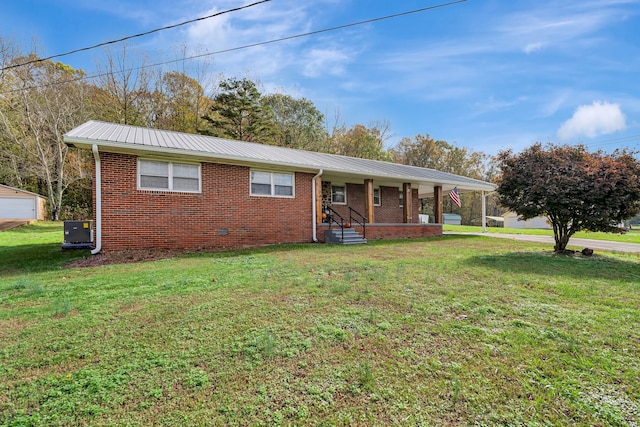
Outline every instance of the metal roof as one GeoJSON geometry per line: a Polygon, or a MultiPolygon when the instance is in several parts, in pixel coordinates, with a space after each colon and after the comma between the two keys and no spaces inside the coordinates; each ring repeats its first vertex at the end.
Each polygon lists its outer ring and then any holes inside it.
{"type": "Polygon", "coordinates": [[[64,140],[67,144],[89,149],[93,145],[97,145],[100,151],[123,152],[141,152],[207,159],[211,161],[239,163],[249,165],[276,166],[292,168],[302,171],[321,171],[342,176],[353,176],[430,185],[441,185],[445,190],[456,186],[461,190],[475,190],[494,191],[495,185],[487,182],[430,169],[380,161],[307,151],[194,134],[190,134],[95,121],[89,121],[64,134],[64,140]]]}
{"type": "Polygon", "coordinates": [[[18,188],[9,186],[8,185],[0,184],[0,187],[2,187],[8,190],[31,195],[36,196],[41,198],[45,198],[42,195],[32,192],[18,188]]]}

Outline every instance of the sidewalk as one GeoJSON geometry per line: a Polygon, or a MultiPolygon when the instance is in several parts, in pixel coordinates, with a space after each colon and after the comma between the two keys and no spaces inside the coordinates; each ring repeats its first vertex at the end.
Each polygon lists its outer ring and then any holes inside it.
{"type": "MultiPolygon", "coordinates": [[[[618,242],[577,238],[572,237],[569,241],[568,248],[576,248],[581,249],[587,247],[593,249],[612,251],[625,252],[640,253],[640,244],[618,242]]],[[[489,233],[451,232],[445,231],[444,235],[472,235],[489,237],[513,239],[516,240],[550,244],[553,249],[555,242],[553,236],[524,235],[522,234],[509,234],[489,233]]]]}

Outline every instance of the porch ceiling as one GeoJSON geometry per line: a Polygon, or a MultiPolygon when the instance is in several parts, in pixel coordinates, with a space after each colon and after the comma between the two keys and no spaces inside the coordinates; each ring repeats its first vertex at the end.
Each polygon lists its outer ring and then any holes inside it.
{"type": "Polygon", "coordinates": [[[373,179],[373,183],[374,187],[396,187],[401,190],[404,182],[409,182],[414,189],[418,189],[419,198],[428,198],[434,196],[434,188],[438,186],[442,187],[444,193],[447,194],[456,186],[460,193],[478,191],[493,192],[495,189],[495,185],[486,183],[483,185],[477,185],[461,182],[456,183],[451,182],[420,180],[411,177],[392,179],[388,177],[368,176],[354,176],[354,174],[327,172],[322,174],[322,180],[337,183],[364,184],[365,179],[373,179]]]}

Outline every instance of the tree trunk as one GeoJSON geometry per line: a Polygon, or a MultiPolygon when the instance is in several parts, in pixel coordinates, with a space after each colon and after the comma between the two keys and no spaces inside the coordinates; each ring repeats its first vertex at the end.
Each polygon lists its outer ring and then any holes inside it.
{"type": "Polygon", "coordinates": [[[553,225],[555,242],[554,251],[559,252],[565,251],[570,238],[573,233],[569,229],[569,227],[565,224],[559,224],[552,219],[551,221],[553,225]]]}

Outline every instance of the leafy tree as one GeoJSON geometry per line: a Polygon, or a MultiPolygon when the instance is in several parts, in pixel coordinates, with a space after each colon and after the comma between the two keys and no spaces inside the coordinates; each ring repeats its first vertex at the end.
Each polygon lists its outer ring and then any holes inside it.
{"type": "Polygon", "coordinates": [[[326,135],[324,129],[324,116],[315,106],[312,102],[304,98],[300,99],[296,99],[288,95],[280,94],[272,94],[262,97],[261,102],[264,107],[270,109],[273,113],[273,119],[276,132],[274,142],[277,145],[285,147],[315,151],[322,151],[322,147],[326,139],[326,135]]]}
{"type": "Polygon", "coordinates": [[[361,124],[357,124],[348,129],[343,125],[335,126],[332,131],[327,145],[328,151],[334,154],[376,160],[390,161],[392,158],[388,151],[385,150],[384,144],[388,128],[373,126],[369,128],[361,124]]]}
{"type": "Polygon", "coordinates": [[[275,134],[273,126],[273,117],[270,109],[262,106],[261,95],[253,81],[245,78],[241,79],[230,78],[222,81],[219,85],[221,92],[215,97],[207,115],[203,117],[211,126],[211,131],[200,131],[203,133],[245,141],[268,143],[273,143],[275,134]]]}
{"type": "Polygon", "coordinates": [[[188,133],[197,133],[200,117],[207,104],[207,100],[203,94],[203,88],[195,79],[180,72],[169,72],[162,75],[158,83],[158,87],[153,98],[156,102],[154,110],[154,127],[162,129],[188,133]]]}
{"type": "Polygon", "coordinates": [[[539,142],[516,156],[511,150],[499,152],[497,159],[501,174],[498,180],[499,201],[505,207],[517,213],[522,221],[539,216],[547,216],[553,227],[555,240],[555,251],[564,251],[571,236],[579,230],[616,232],[620,223],[640,212],[640,164],[631,153],[624,150],[608,155],[600,151],[589,153],[583,145],[574,146],[549,144],[545,150],[539,142]]]}
{"type": "MultiPolygon", "coordinates": [[[[470,151],[463,147],[459,147],[442,140],[435,140],[428,135],[417,135],[413,138],[403,138],[391,151],[394,160],[399,163],[428,168],[476,179],[490,180],[487,157],[484,153],[470,151]]],[[[480,224],[482,200],[480,192],[461,193],[462,207],[456,207],[448,197],[444,201],[445,211],[461,214],[463,224],[480,224]]],[[[429,205],[425,204],[425,213],[433,213],[429,210],[429,205]]]]}
{"type": "Polygon", "coordinates": [[[451,146],[445,141],[435,140],[428,135],[417,135],[413,138],[404,137],[391,151],[395,162],[413,166],[442,170],[446,165],[446,150],[451,146]]]}
{"type": "Polygon", "coordinates": [[[150,84],[154,78],[153,72],[144,67],[147,58],[137,56],[131,52],[127,45],[123,45],[121,53],[116,55],[110,51],[106,51],[106,64],[98,66],[99,76],[98,85],[92,88],[93,93],[90,98],[96,112],[96,117],[109,122],[132,125],[152,127],[155,116],[154,106],[158,103],[152,101],[154,94],[150,84]]]}
{"type": "MultiPolygon", "coordinates": [[[[82,179],[86,170],[86,158],[81,155],[70,155],[70,150],[63,140],[63,134],[86,120],[86,111],[84,103],[86,96],[86,85],[78,80],[85,74],[80,70],[76,70],[66,65],[49,61],[42,61],[6,70],[2,77],[2,86],[7,89],[0,101],[0,135],[2,154],[1,159],[7,161],[9,168],[2,168],[5,173],[10,169],[14,175],[13,182],[38,182],[38,192],[44,193],[48,197],[49,209],[52,219],[57,220],[61,211],[63,195],[68,186],[78,179],[82,179]]],[[[39,59],[32,54],[25,57],[15,57],[12,63],[19,64],[39,59]]]]}
{"type": "Polygon", "coordinates": [[[391,151],[395,161],[399,163],[415,166],[428,168],[478,179],[484,179],[487,157],[484,153],[470,151],[465,148],[456,146],[445,141],[439,140],[435,140],[428,135],[417,135],[413,138],[403,138],[391,151]]]}

